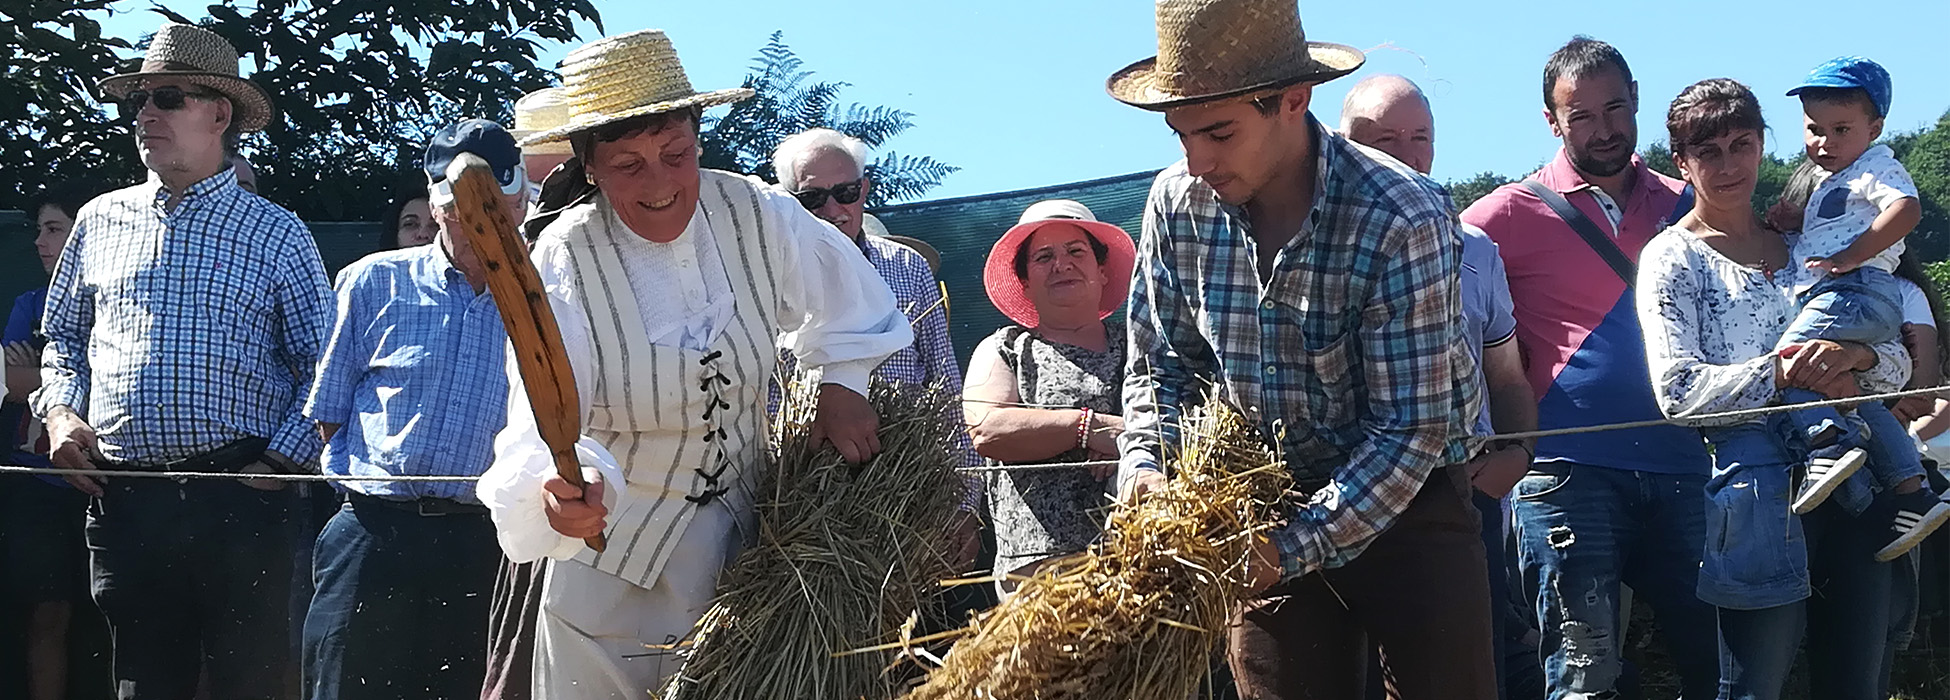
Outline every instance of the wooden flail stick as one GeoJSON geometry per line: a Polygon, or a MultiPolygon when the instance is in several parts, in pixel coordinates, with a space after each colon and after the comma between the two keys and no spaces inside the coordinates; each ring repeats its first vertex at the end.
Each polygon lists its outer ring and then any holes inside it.
{"type": "MultiPolygon", "coordinates": [[[[445,173],[453,189],[455,210],[460,227],[486,271],[488,287],[496,303],[511,343],[541,438],[548,447],[560,478],[579,487],[585,486],[575,448],[581,433],[579,400],[571,366],[551,305],[514,220],[508,214],[504,199],[490,166],[475,154],[462,153],[453,160],[445,173]]],[[[598,552],[605,550],[606,538],[600,534],[584,539],[587,546],[598,552]]]]}

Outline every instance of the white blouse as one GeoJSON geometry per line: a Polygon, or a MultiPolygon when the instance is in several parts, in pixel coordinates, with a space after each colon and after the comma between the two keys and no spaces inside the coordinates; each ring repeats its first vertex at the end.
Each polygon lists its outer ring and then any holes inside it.
{"type": "MultiPolygon", "coordinates": [[[[1684,229],[1672,226],[1645,245],[1638,262],[1636,304],[1646,343],[1647,359],[1655,395],[1662,411],[1671,418],[1763,407],[1778,402],[1774,350],[1799,309],[1787,279],[1771,278],[1761,271],[1732,261],[1684,229]]],[[[1873,345],[1879,361],[1869,369],[1856,373],[1858,383],[1866,393],[1893,392],[1906,384],[1912,367],[1909,356],[1899,338],[1873,345]]]]}

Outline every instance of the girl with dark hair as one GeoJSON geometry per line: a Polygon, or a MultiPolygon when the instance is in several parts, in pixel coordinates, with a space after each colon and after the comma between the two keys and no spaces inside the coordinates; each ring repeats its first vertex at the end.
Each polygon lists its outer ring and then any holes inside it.
{"type": "Polygon", "coordinates": [[[427,180],[424,175],[416,173],[413,177],[403,178],[397,191],[382,234],[382,244],[389,249],[405,248],[429,244],[434,240],[438,230],[431,210],[427,180]]]}
{"type": "MultiPolygon", "coordinates": [[[[1688,417],[1777,404],[1785,388],[1798,388],[1837,398],[1897,389],[1907,379],[1908,357],[1894,337],[1876,343],[1814,339],[1779,350],[1777,346],[1799,313],[1788,272],[1792,240],[1766,225],[1750,204],[1764,149],[1764,121],[1752,92],[1733,80],[1715,79],[1692,85],[1673,102],[1667,120],[1675,163],[1698,196],[1694,209],[1647,245],[1640,256],[1637,300],[1655,396],[1668,417],[1688,417]]],[[[1887,644],[1891,567],[1872,556],[1889,539],[1870,519],[1855,517],[1837,500],[1797,517],[1789,507],[1793,472],[1808,456],[1804,434],[1780,415],[1765,419],[1731,420],[1701,428],[1716,460],[1707,487],[1708,528],[1697,593],[1719,611],[1722,699],[1779,698],[1806,630],[1814,698],[1872,698],[1882,685],[1887,644]]]]}
{"type": "MultiPolygon", "coordinates": [[[[6,529],[22,535],[7,539],[0,570],[7,571],[15,601],[26,606],[28,697],[37,700],[65,697],[68,668],[68,636],[76,605],[87,605],[87,551],[82,537],[86,496],[57,478],[6,475],[0,494],[6,529]]],[[[47,291],[46,286],[23,293],[15,301],[0,342],[5,354],[5,402],[0,408],[0,432],[9,438],[0,443],[0,462],[47,467],[48,440],[40,422],[26,409],[27,396],[40,387],[40,354],[47,341],[40,328],[47,291]]],[[[49,187],[32,200],[28,213],[34,216],[34,244],[45,269],[51,272],[63,251],[78,212],[99,190],[87,185],[71,184],[49,187]]]]}

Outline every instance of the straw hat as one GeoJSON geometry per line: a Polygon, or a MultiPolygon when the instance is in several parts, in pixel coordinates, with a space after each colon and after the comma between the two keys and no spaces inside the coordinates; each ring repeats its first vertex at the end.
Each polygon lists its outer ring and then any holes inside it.
{"type": "MultiPolygon", "coordinates": [[[[559,87],[548,87],[526,94],[514,103],[514,127],[508,131],[518,142],[533,135],[563,126],[569,122],[570,111],[564,90],[559,87]]],[[[531,155],[572,155],[572,150],[566,142],[551,142],[523,148],[524,153],[531,155]]]]}
{"type": "Polygon", "coordinates": [[[1305,82],[1320,83],[1346,75],[1361,67],[1365,59],[1361,51],[1345,45],[1306,41],[1296,0],[1158,0],[1156,10],[1159,54],[1115,72],[1107,82],[1107,90],[1114,99],[1137,107],[1157,111],[1285,87],[1305,82]]]}
{"type": "Polygon", "coordinates": [[[1026,281],[1016,276],[1014,262],[1019,250],[1035,232],[1050,224],[1066,224],[1081,228],[1109,250],[1104,262],[1106,278],[1099,306],[1099,319],[1110,316],[1126,302],[1135,261],[1135,246],[1129,234],[1117,226],[1099,221],[1085,205],[1071,200],[1045,200],[1034,204],[1026,209],[1016,225],[1003,234],[989,252],[984,271],[984,284],[992,304],[1008,318],[1027,329],[1039,325],[1040,315],[1026,293],[1026,281]]]}
{"type": "Polygon", "coordinates": [[[706,107],[739,101],[750,97],[756,92],[745,87],[701,93],[694,90],[670,41],[661,30],[652,29],[599,39],[570,52],[562,63],[563,93],[568,109],[568,119],[563,125],[526,136],[520,142],[523,147],[564,140],[573,134],[634,117],[673,111],[690,107],[706,107]]]}
{"type": "Polygon", "coordinates": [[[216,91],[227,97],[232,105],[232,122],[240,132],[258,132],[267,126],[273,113],[271,100],[267,92],[255,83],[239,76],[239,53],[232,45],[215,33],[197,26],[166,22],[154,35],[140,68],[134,72],[115,75],[100,81],[99,88],[110,97],[120,100],[133,90],[140,89],[152,78],[178,79],[216,91]]]}

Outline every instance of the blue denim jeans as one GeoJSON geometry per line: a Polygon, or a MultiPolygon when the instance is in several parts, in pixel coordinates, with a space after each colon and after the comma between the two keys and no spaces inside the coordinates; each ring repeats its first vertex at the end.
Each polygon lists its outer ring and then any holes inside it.
{"type": "Polygon", "coordinates": [[[1850,514],[1840,503],[1825,504],[1804,518],[1791,514],[1789,467],[1806,457],[1793,438],[1796,427],[1787,418],[1706,430],[1716,463],[1708,488],[1708,534],[1699,595],[1719,607],[1722,700],[1770,700],[1779,698],[1806,629],[1814,697],[1842,700],[1880,698],[1890,626],[1891,565],[1873,562],[1873,555],[1888,538],[1882,525],[1850,514]]]}
{"type": "Polygon", "coordinates": [[[1891,581],[1888,613],[1890,625],[1879,678],[1881,682],[1876,697],[1891,697],[1890,681],[1898,653],[1908,648],[1913,637],[1920,610],[1919,551],[1913,550],[1891,562],[1891,581]]]}
{"type": "Polygon", "coordinates": [[[1809,660],[1810,697],[1826,700],[1883,700],[1887,683],[1886,669],[1892,564],[1874,562],[1873,555],[1885,538],[1873,522],[1850,515],[1835,504],[1826,504],[1803,518],[1815,594],[1790,604],[1754,610],[1720,609],[1722,681],[1720,700],[1775,700],[1781,697],[1805,631],[1809,660]]]}
{"type": "Polygon", "coordinates": [[[492,522],[485,513],[425,516],[367,502],[348,502],[330,520],[316,541],[315,570],[316,593],[303,623],[303,680],[305,697],[315,700],[389,700],[395,698],[478,698],[487,668],[488,620],[500,555],[492,522]]]}
{"type": "Polygon", "coordinates": [[[1560,462],[1537,463],[1512,491],[1513,526],[1517,533],[1519,562],[1528,599],[1536,606],[1543,642],[1539,649],[1551,699],[1615,697],[1621,674],[1619,586],[1625,583],[1653,607],[1681,680],[1684,698],[1711,696],[1718,680],[1713,609],[1696,596],[1705,526],[1704,475],[1658,474],[1560,462]]]}
{"type": "MultiPolygon", "coordinates": [[[[1801,295],[1802,309],[1781,337],[1780,347],[1815,339],[1872,344],[1899,338],[1902,319],[1898,284],[1891,274],[1876,268],[1863,268],[1824,280],[1801,295]]],[[[1835,408],[1806,409],[1789,413],[1792,424],[1806,436],[1828,425],[1842,429],[1841,449],[1826,457],[1837,456],[1848,447],[1864,447],[1872,454],[1865,470],[1873,477],[1852,477],[1833,497],[1853,514],[1861,514],[1873,498],[1877,483],[1882,489],[1923,474],[1920,457],[1906,430],[1881,403],[1872,403],[1857,407],[1856,413],[1870,430],[1866,440],[1858,426],[1842,417],[1835,408]]],[[[1781,397],[1790,404],[1817,401],[1828,398],[1807,389],[1785,388],[1781,397]]]]}
{"type": "Polygon", "coordinates": [[[1805,451],[1789,447],[1794,442],[1792,421],[1779,414],[1765,423],[1751,423],[1703,430],[1712,448],[1714,467],[1706,486],[1707,515],[1698,596],[1708,604],[1725,609],[1754,610],[1785,605],[1806,598],[1810,592],[1806,542],[1802,522],[1790,510],[1792,487],[1791,466],[1805,459],[1805,451]]]}

